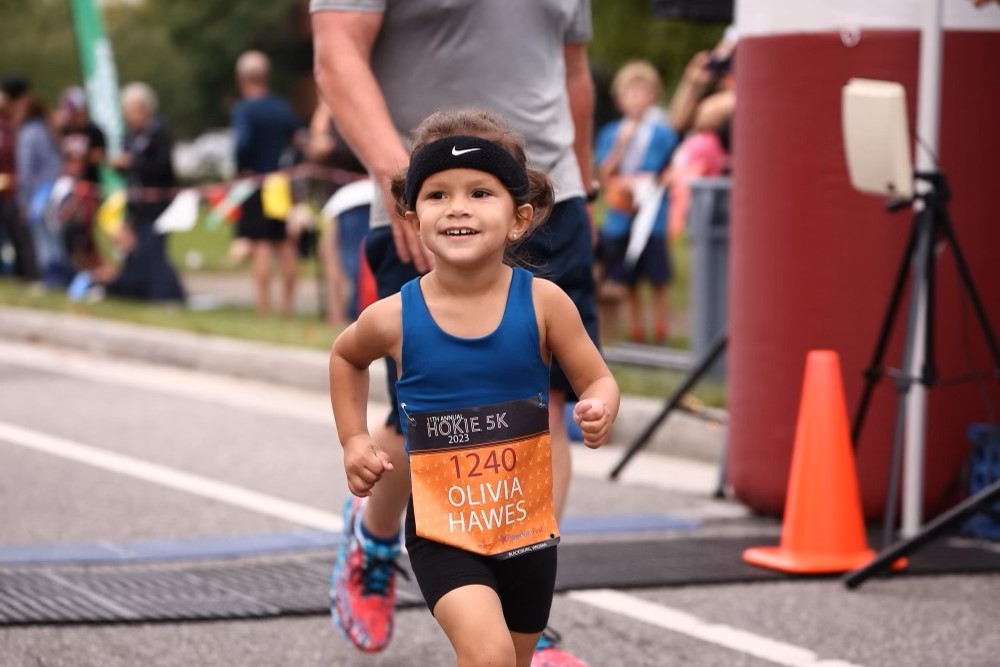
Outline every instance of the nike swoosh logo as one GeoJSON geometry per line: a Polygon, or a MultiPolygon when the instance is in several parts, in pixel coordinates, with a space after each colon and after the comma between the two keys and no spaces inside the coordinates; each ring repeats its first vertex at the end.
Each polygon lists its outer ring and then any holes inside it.
{"type": "Polygon", "coordinates": [[[457,146],[453,146],[451,153],[454,156],[459,156],[471,152],[481,150],[481,149],[477,147],[473,148],[458,150],[457,146]]]}

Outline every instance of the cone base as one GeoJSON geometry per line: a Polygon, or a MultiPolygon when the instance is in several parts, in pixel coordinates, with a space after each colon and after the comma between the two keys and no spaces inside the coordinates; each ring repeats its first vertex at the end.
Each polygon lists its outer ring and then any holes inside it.
{"type": "Polygon", "coordinates": [[[743,560],[751,565],[797,574],[827,574],[847,572],[869,563],[875,557],[875,553],[871,548],[845,554],[806,554],[798,553],[779,547],[758,547],[747,549],[743,553],[743,560]]]}

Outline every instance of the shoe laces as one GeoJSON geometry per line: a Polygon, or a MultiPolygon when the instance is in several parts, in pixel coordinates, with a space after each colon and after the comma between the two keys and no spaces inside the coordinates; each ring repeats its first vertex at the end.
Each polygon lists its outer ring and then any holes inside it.
{"type": "Polygon", "coordinates": [[[380,544],[357,535],[361,550],[361,566],[358,576],[361,580],[361,595],[378,595],[384,597],[389,594],[389,585],[392,581],[393,574],[397,572],[408,578],[409,576],[395,560],[399,554],[399,544],[380,544]]]}
{"type": "Polygon", "coordinates": [[[395,555],[388,558],[366,554],[359,574],[361,581],[361,595],[377,595],[385,597],[388,593],[393,574],[397,572],[405,578],[409,578],[408,574],[396,561],[395,555]]]}
{"type": "Polygon", "coordinates": [[[543,631],[536,645],[536,650],[542,650],[550,648],[555,648],[562,640],[561,635],[556,631],[550,628],[546,627],[543,631]]]}

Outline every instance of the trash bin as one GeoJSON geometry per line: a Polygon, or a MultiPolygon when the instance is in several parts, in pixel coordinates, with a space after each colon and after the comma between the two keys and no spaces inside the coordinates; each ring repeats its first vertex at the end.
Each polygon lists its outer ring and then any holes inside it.
{"type": "MultiPolygon", "coordinates": [[[[967,434],[973,447],[969,460],[969,480],[968,489],[970,497],[1000,479],[1000,424],[988,423],[976,423],[969,426],[967,434]]],[[[1000,540],[1000,503],[996,503],[992,506],[986,507],[966,521],[961,530],[963,535],[981,539],[1000,540]]]]}
{"type": "MultiPolygon", "coordinates": [[[[689,264],[690,284],[691,347],[693,360],[699,360],[704,356],[718,336],[726,327],[726,316],[728,267],[728,234],[730,177],[712,177],[692,180],[690,184],[690,201],[687,216],[688,236],[691,250],[689,264]]],[[[724,362],[721,358],[712,368],[710,372],[715,375],[724,375],[724,362]]]]}

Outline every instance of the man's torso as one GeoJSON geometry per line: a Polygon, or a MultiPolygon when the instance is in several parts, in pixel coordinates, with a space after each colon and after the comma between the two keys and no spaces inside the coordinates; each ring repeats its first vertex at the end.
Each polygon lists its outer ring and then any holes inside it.
{"type": "MultiPolygon", "coordinates": [[[[381,29],[372,49],[371,66],[385,97],[394,124],[404,140],[421,121],[436,110],[461,107],[479,107],[499,112],[525,139],[530,165],[545,172],[555,183],[557,201],[583,195],[584,189],[573,149],[574,131],[566,89],[563,47],[568,43],[585,43],[590,37],[590,9],[588,0],[312,0],[312,11],[325,9],[384,10],[381,29]]],[[[388,221],[380,207],[373,207],[373,226],[388,221]]]]}

